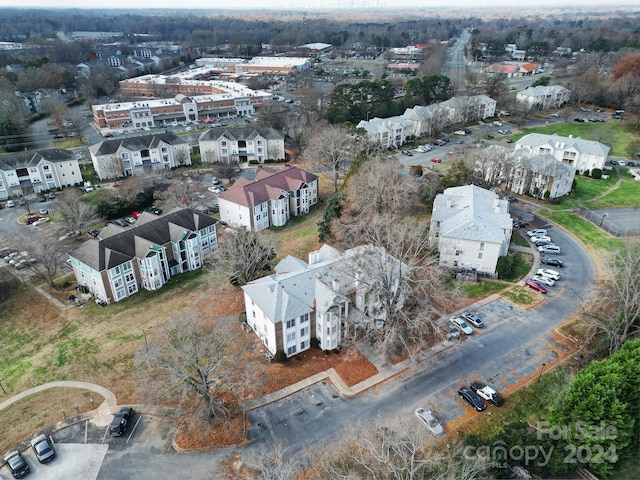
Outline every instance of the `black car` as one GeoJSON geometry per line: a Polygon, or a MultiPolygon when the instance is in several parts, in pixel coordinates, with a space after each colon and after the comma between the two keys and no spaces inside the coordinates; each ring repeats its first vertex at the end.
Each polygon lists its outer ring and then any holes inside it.
{"type": "Polygon", "coordinates": [[[133,409],[130,407],[121,407],[117,414],[115,415],[113,420],[110,425],[109,430],[110,435],[115,436],[119,436],[123,435],[126,431],[129,422],[133,414],[133,409]]]}
{"type": "Polygon", "coordinates": [[[466,401],[477,411],[482,411],[486,409],[486,406],[482,399],[472,390],[466,387],[461,387],[458,391],[459,396],[466,401]]]}
{"type": "Polygon", "coordinates": [[[32,439],[30,443],[35,454],[37,458],[40,463],[46,463],[54,459],[56,455],[55,452],[46,436],[43,434],[41,434],[36,437],[32,439]]]}
{"type": "Polygon", "coordinates": [[[154,206],[151,206],[147,211],[156,215],[161,215],[163,211],[159,208],[154,206]]]}
{"type": "Polygon", "coordinates": [[[524,228],[529,226],[529,223],[525,221],[521,220],[519,220],[513,223],[513,225],[514,228],[524,228]]]}
{"type": "Polygon", "coordinates": [[[500,394],[490,387],[481,382],[477,382],[477,381],[470,384],[470,389],[483,399],[497,406],[503,405],[504,401],[500,394]]]}
{"type": "Polygon", "coordinates": [[[44,195],[40,195],[38,198],[38,201],[41,202],[46,202],[47,200],[45,196],[44,195]]]}
{"type": "Polygon", "coordinates": [[[92,229],[87,232],[94,237],[98,237],[100,231],[96,229],[92,229]]]}
{"type": "Polygon", "coordinates": [[[29,465],[25,461],[19,451],[16,450],[11,452],[6,456],[3,459],[6,463],[14,478],[18,479],[23,477],[29,473],[30,469],[29,465]]]}
{"type": "Polygon", "coordinates": [[[546,257],[548,258],[542,258],[542,263],[553,266],[562,268],[564,265],[563,261],[559,259],[546,257]]]}

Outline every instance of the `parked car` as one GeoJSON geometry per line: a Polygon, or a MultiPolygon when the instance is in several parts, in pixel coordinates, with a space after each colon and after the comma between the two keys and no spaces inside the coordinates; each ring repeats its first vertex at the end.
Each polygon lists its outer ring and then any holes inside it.
{"type": "Polygon", "coordinates": [[[441,163],[442,161],[441,159],[437,157],[433,157],[432,159],[431,157],[431,162],[436,163],[441,163]]]}
{"type": "Polygon", "coordinates": [[[151,206],[147,211],[156,215],[161,215],[163,211],[162,209],[154,206],[151,206]]]}
{"type": "Polygon", "coordinates": [[[122,227],[127,227],[130,225],[125,219],[119,218],[121,219],[117,219],[113,221],[118,225],[122,227]]]}
{"type": "Polygon", "coordinates": [[[497,406],[503,405],[504,401],[503,397],[492,388],[481,382],[475,381],[470,384],[470,389],[483,399],[497,406]]]}
{"type": "Polygon", "coordinates": [[[421,407],[420,407],[415,410],[415,415],[420,421],[433,435],[438,436],[443,434],[444,430],[442,426],[434,416],[430,410],[427,410],[421,407]]]}
{"type": "Polygon", "coordinates": [[[43,195],[39,195],[38,197],[38,201],[41,202],[46,202],[47,200],[45,196],[43,195]]]}
{"type": "Polygon", "coordinates": [[[414,155],[410,152],[412,151],[406,150],[402,150],[401,153],[408,156],[412,156],[414,155]]]}
{"type": "Polygon", "coordinates": [[[132,225],[136,223],[137,219],[136,218],[132,216],[127,216],[129,217],[125,217],[125,219],[128,223],[132,225]]]}
{"type": "Polygon", "coordinates": [[[609,160],[609,163],[612,165],[618,165],[618,161],[614,159],[610,159],[612,160],[609,160]]]}
{"type": "Polygon", "coordinates": [[[53,200],[57,197],[56,196],[54,192],[50,192],[48,195],[48,199],[53,200]]]}
{"type": "Polygon", "coordinates": [[[483,322],[476,313],[463,312],[460,314],[463,319],[470,323],[474,326],[478,328],[484,328],[484,326],[483,322]]]}
{"type": "Polygon", "coordinates": [[[40,463],[46,463],[54,459],[56,455],[55,451],[50,443],[48,439],[44,434],[40,434],[30,441],[31,446],[37,458],[40,463]]]}
{"type": "Polygon", "coordinates": [[[457,135],[462,135],[462,136],[466,135],[466,134],[465,130],[459,129],[461,130],[457,130],[453,133],[457,135]]]}
{"type": "Polygon", "coordinates": [[[214,176],[213,178],[212,176],[212,185],[219,185],[221,183],[219,179],[218,178],[214,176]]]}
{"type": "Polygon", "coordinates": [[[546,229],[534,229],[526,232],[529,237],[531,237],[535,235],[547,235],[547,233],[548,233],[546,229]]]}
{"type": "Polygon", "coordinates": [[[626,164],[624,160],[619,160],[621,161],[618,161],[619,166],[625,166],[626,164]]]}
{"type": "Polygon", "coordinates": [[[461,331],[467,335],[471,335],[473,334],[473,330],[462,318],[458,317],[451,317],[450,320],[453,326],[454,326],[461,331]]]}
{"type": "Polygon", "coordinates": [[[525,282],[525,285],[541,293],[547,293],[547,289],[541,284],[540,283],[535,281],[535,280],[530,279],[525,282]]]}
{"type": "Polygon", "coordinates": [[[222,193],[222,190],[219,185],[218,186],[214,186],[208,187],[208,191],[212,193],[217,194],[222,193]]]}
{"type": "Polygon", "coordinates": [[[32,215],[34,216],[27,217],[27,220],[26,218],[25,222],[28,226],[44,218],[42,215],[32,215]]]}
{"type": "Polygon", "coordinates": [[[561,250],[559,246],[552,244],[549,245],[539,246],[538,251],[543,254],[554,254],[558,255],[561,254],[561,250]]]}
{"type": "Polygon", "coordinates": [[[115,436],[121,436],[126,432],[128,424],[133,416],[133,409],[130,407],[121,407],[117,414],[114,417],[110,425],[109,430],[110,435],[115,436]]]}
{"type": "Polygon", "coordinates": [[[544,264],[545,264],[562,268],[563,266],[564,268],[564,263],[562,260],[554,258],[546,257],[544,258],[540,261],[544,264]]]}
{"type": "Polygon", "coordinates": [[[524,228],[529,226],[529,223],[522,220],[519,220],[515,222],[514,221],[513,226],[515,228],[524,228]]]}
{"type": "Polygon", "coordinates": [[[486,406],[483,400],[472,390],[464,386],[459,388],[458,393],[461,398],[466,401],[477,411],[482,411],[486,409],[486,406]]]}
{"type": "Polygon", "coordinates": [[[6,203],[6,207],[8,208],[12,208],[15,207],[15,201],[11,200],[8,200],[6,203]]]}
{"type": "Polygon", "coordinates": [[[92,229],[87,232],[88,233],[94,237],[98,237],[100,233],[100,231],[96,229],[92,229]]]}
{"type": "Polygon", "coordinates": [[[39,210],[39,214],[45,216],[43,215],[48,215],[49,213],[48,209],[44,208],[42,208],[39,210]]]}
{"type": "Polygon", "coordinates": [[[555,285],[555,281],[552,279],[548,277],[541,275],[536,275],[532,277],[532,280],[536,281],[541,284],[547,287],[552,287],[555,285]]]}
{"type": "Polygon", "coordinates": [[[536,275],[541,275],[552,279],[556,281],[560,279],[560,273],[554,270],[550,269],[543,268],[536,271],[536,275]]]}
{"type": "Polygon", "coordinates": [[[12,474],[14,478],[18,479],[23,477],[30,472],[30,467],[26,462],[19,451],[15,450],[8,453],[3,459],[12,474]]]}
{"type": "Polygon", "coordinates": [[[551,238],[549,236],[545,235],[534,235],[530,237],[530,239],[532,242],[537,244],[540,240],[541,241],[551,242],[551,238]]]}

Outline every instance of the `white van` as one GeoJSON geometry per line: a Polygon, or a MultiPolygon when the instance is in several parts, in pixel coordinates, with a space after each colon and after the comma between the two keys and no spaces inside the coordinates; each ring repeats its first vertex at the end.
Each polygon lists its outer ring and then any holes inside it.
{"type": "Polygon", "coordinates": [[[561,250],[559,246],[555,245],[546,245],[538,247],[538,251],[543,254],[557,254],[555,255],[561,254],[561,250]]]}
{"type": "Polygon", "coordinates": [[[15,207],[15,202],[12,200],[8,200],[6,204],[6,207],[9,208],[15,207]]]}

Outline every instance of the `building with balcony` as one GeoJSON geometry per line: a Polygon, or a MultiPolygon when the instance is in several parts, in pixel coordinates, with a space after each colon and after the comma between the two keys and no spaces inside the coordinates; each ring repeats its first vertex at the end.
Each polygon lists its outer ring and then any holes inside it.
{"type": "Polygon", "coordinates": [[[143,289],[151,291],[160,289],[176,275],[201,268],[203,264],[203,259],[212,254],[217,248],[216,219],[202,213],[189,209],[177,209],[161,217],[145,212],[139,218],[134,226],[122,227],[111,224],[104,228],[98,237],[90,240],[69,253],[69,262],[73,269],[77,283],[83,286],[98,299],[107,303],[117,302],[137,293],[143,289]]]}
{"type": "Polygon", "coordinates": [[[559,85],[544,86],[540,85],[535,87],[529,87],[517,93],[516,97],[516,101],[531,108],[547,109],[560,108],[570,101],[571,91],[559,85]]]}
{"type": "Polygon", "coordinates": [[[0,200],[15,198],[70,186],[80,185],[83,181],[78,161],[73,152],[68,150],[54,148],[41,150],[8,154],[0,156],[0,200]]]}
{"type": "Polygon", "coordinates": [[[269,127],[240,127],[231,129],[221,128],[212,128],[202,134],[199,139],[201,158],[203,163],[215,163],[234,164],[254,161],[261,164],[268,160],[285,160],[284,136],[281,132],[269,127]]]}
{"type": "Polygon", "coordinates": [[[191,165],[190,147],[187,141],[172,133],[153,134],[134,137],[106,140],[93,145],[89,147],[92,163],[97,176],[101,180],[156,173],[170,170],[177,167],[191,165]]]}

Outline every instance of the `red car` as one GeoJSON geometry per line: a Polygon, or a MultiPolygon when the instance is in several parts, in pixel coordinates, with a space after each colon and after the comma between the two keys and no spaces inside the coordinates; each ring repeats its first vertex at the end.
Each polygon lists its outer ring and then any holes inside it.
{"type": "Polygon", "coordinates": [[[137,220],[141,216],[141,212],[137,211],[133,211],[135,212],[132,212],[131,216],[135,219],[137,220]]]}
{"type": "Polygon", "coordinates": [[[525,283],[526,286],[528,286],[533,289],[542,293],[547,293],[547,290],[545,286],[534,280],[527,280],[525,283]]]}
{"type": "Polygon", "coordinates": [[[431,160],[431,162],[436,163],[441,163],[442,160],[440,158],[434,157],[431,160]]]}

